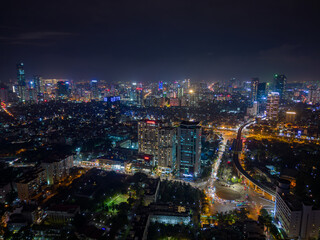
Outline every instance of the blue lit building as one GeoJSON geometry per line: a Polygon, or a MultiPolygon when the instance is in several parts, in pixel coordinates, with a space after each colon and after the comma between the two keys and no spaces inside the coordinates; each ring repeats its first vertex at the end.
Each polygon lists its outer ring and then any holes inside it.
{"type": "Polygon", "coordinates": [[[26,83],[25,79],[24,64],[22,63],[18,63],[17,66],[17,77],[18,89],[18,93],[19,101],[22,102],[26,101],[26,83]]]}
{"type": "Polygon", "coordinates": [[[90,83],[92,95],[91,99],[98,100],[99,100],[99,96],[98,81],[96,80],[91,80],[91,83],[90,83]]]}
{"type": "Polygon", "coordinates": [[[201,153],[201,127],[198,122],[193,122],[183,121],[178,128],[178,132],[177,163],[177,169],[179,170],[180,176],[189,177],[197,177],[200,173],[201,161],[200,163],[201,153]]]}
{"type": "Polygon", "coordinates": [[[57,84],[57,95],[59,98],[68,97],[70,93],[69,82],[62,81],[58,81],[57,84]]]}
{"type": "Polygon", "coordinates": [[[284,97],[285,92],[286,88],[287,79],[285,75],[281,75],[275,74],[274,77],[274,91],[279,93],[280,95],[280,99],[281,101],[284,97]]]}

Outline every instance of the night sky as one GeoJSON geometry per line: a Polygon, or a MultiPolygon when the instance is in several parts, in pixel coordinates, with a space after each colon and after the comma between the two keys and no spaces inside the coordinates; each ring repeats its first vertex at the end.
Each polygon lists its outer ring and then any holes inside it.
{"type": "Polygon", "coordinates": [[[0,12],[0,80],[5,81],[16,76],[15,64],[20,61],[25,63],[26,76],[31,78],[33,74],[39,74],[46,78],[68,78],[76,80],[99,79],[114,81],[169,81],[190,78],[195,81],[208,81],[227,80],[233,77],[243,80],[256,76],[265,81],[271,80],[274,73],[285,73],[289,81],[320,80],[320,9],[318,1],[289,1],[239,0],[235,1],[177,0],[150,0],[146,1],[130,0],[50,0],[7,0],[1,1],[0,12]]]}

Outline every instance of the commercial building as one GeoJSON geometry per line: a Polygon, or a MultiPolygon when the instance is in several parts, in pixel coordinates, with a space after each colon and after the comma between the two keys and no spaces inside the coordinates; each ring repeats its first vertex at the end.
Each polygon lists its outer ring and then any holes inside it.
{"type": "Polygon", "coordinates": [[[26,83],[25,79],[24,64],[22,63],[18,63],[17,66],[17,83],[18,93],[19,101],[21,102],[25,102],[26,100],[26,83]]]}
{"type": "Polygon", "coordinates": [[[296,119],[296,112],[291,111],[287,111],[286,114],[286,122],[290,123],[294,123],[296,119]]]}
{"type": "Polygon", "coordinates": [[[259,78],[252,78],[251,81],[251,87],[250,98],[251,102],[257,101],[258,89],[259,82],[259,78]]]}
{"type": "Polygon", "coordinates": [[[285,91],[286,89],[287,79],[285,75],[281,75],[275,74],[274,77],[274,91],[279,93],[280,97],[280,99],[281,101],[284,97],[285,91]]]}
{"type": "Polygon", "coordinates": [[[265,82],[263,82],[258,84],[257,95],[257,100],[260,102],[265,102],[267,98],[268,88],[268,84],[265,82]]]}
{"type": "Polygon", "coordinates": [[[267,118],[270,120],[275,121],[278,119],[279,105],[280,96],[278,92],[271,92],[268,96],[267,100],[266,111],[267,118]]]}
{"type": "Polygon", "coordinates": [[[177,154],[177,169],[179,170],[180,176],[192,176],[197,177],[200,172],[200,167],[201,161],[200,163],[201,153],[201,127],[198,122],[193,122],[183,121],[178,128],[178,132],[177,137],[178,141],[177,154]]]}
{"type": "Polygon", "coordinates": [[[95,100],[99,100],[99,96],[98,81],[96,80],[91,80],[90,84],[91,90],[91,99],[95,100]]]}
{"type": "Polygon", "coordinates": [[[61,98],[68,97],[70,94],[70,83],[67,81],[58,81],[57,84],[57,97],[61,98]]]}
{"type": "Polygon", "coordinates": [[[138,122],[138,137],[139,153],[141,153],[150,154],[154,156],[155,161],[158,161],[159,146],[158,142],[159,136],[159,129],[168,125],[167,123],[161,121],[149,120],[143,120],[138,122]]]}
{"type": "Polygon", "coordinates": [[[308,103],[312,104],[316,104],[320,102],[320,89],[314,86],[312,86],[309,90],[307,99],[308,103]]]}
{"type": "Polygon", "coordinates": [[[289,239],[318,239],[319,235],[320,227],[320,210],[314,208],[312,204],[305,202],[301,201],[294,195],[289,193],[290,187],[290,181],[289,181],[280,178],[277,188],[275,207],[275,218],[283,229],[287,235],[289,239]]]}

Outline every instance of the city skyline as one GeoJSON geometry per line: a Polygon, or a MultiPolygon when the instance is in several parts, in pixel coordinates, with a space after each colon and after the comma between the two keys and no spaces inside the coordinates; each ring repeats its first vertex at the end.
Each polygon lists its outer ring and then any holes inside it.
{"type": "Polygon", "coordinates": [[[6,2],[1,10],[0,61],[0,80],[5,83],[10,79],[15,79],[15,64],[21,61],[25,63],[27,77],[37,74],[47,78],[67,78],[76,80],[91,79],[103,79],[109,81],[135,81],[139,82],[168,81],[190,78],[196,81],[223,81],[234,77],[243,80],[258,76],[263,81],[271,80],[274,73],[285,74],[289,81],[318,81],[319,72],[319,30],[318,3],[291,1],[266,1],[255,3],[248,1],[234,2],[204,1],[195,5],[189,1],[165,1],[139,4],[128,1],[121,3],[112,3],[105,1],[94,1],[89,4],[82,1],[61,4],[57,2],[46,3],[39,1],[18,3],[6,2]]]}

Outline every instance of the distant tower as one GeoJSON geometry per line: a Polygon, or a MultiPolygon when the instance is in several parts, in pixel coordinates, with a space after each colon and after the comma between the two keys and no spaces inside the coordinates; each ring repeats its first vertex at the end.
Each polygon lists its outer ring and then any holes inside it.
{"type": "Polygon", "coordinates": [[[258,85],[257,94],[257,98],[258,102],[264,102],[266,101],[268,89],[267,88],[267,83],[265,82],[260,83],[258,85]]]}
{"type": "Polygon", "coordinates": [[[35,88],[38,95],[41,93],[42,93],[42,88],[41,90],[42,86],[42,80],[40,76],[38,75],[34,75],[34,88],[35,88]]]}
{"type": "Polygon", "coordinates": [[[274,91],[279,93],[280,97],[280,100],[283,100],[284,98],[284,96],[286,88],[287,79],[285,75],[281,75],[275,74],[274,77],[274,91]]]}
{"type": "Polygon", "coordinates": [[[98,81],[96,80],[91,80],[91,84],[90,82],[92,95],[91,99],[98,100],[99,100],[99,94],[98,85],[98,81]]]}
{"type": "Polygon", "coordinates": [[[62,81],[58,81],[57,84],[57,95],[59,98],[63,98],[68,97],[70,93],[69,82],[62,81]]]}
{"type": "Polygon", "coordinates": [[[251,92],[250,96],[251,102],[257,101],[258,88],[259,82],[259,78],[252,78],[251,83],[251,92]]]}
{"type": "Polygon", "coordinates": [[[274,121],[278,120],[279,104],[280,97],[278,92],[272,92],[268,95],[267,102],[266,110],[267,112],[267,118],[270,120],[274,121]]]}
{"type": "Polygon", "coordinates": [[[190,174],[196,177],[200,174],[200,169],[201,161],[200,163],[201,153],[201,127],[198,122],[190,122],[184,121],[186,122],[182,122],[178,128],[178,133],[177,140],[178,138],[177,161],[177,167],[179,171],[182,176],[185,174],[189,175],[190,174]]]}
{"type": "Polygon", "coordinates": [[[21,102],[25,102],[26,100],[26,85],[25,76],[24,67],[23,69],[24,64],[22,63],[18,63],[17,66],[17,77],[19,101],[21,102]]]}

